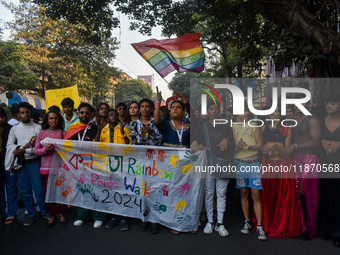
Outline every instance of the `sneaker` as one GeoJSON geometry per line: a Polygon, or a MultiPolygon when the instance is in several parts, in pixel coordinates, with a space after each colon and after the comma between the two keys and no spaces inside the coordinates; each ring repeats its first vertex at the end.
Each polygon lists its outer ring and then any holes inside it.
{"type": "Polygon", "coordinates": [[[213,232],[213,224],[208,222],[205,227],[203,231],[204,234],[212,234],[213,232]]]}
{"type": "Polygon", "coordinates": [[[93,228],[97,229],[101,227],[103,223],[104,222],[96,220],[94,223],[93,228]]]}
{"type": "Polygon", "coordinates": [[[27,227],[28,226],[32,225],[34,222],[34,218],[29,217],[28,216],[25,220],[23,225],[27,227]]]}
{"type": "Polygon", "coordinates": [[[44,218],[48,220],[48,221],[52,218],[48,215],[42,215],[43,217],[44,218]]]}
{"type": "Polygon", "coordinates": [[[106,222],[105,228],[110,229],[115,227],[118,223],[118,219],[117,217],[113,217],[107,224],[106,222]]]}
{"type": "Polygon", "coordinates": [[[258,228],[257,231],[257,233],[258,239],[264,241],[268,239],[266,235],[265,234],[264,230],[262,228],[258,228]]]}
{"type": "Polygon", "coordinates": [[[83,223],[83,221],[81,220],[77,220],[72,224],[75,226],[81,226],[83,223]]]}
{"type": "Polygon", "coordinates": [[[241,229],[241,233],[245,234],[249,234],[252,228],[250,221],[245,221],[244,227],[241,229]]]}
{"type": "Polygon", "coordinates": [[[220,225],[219,228],[216,224],[215,229],[215,231],[218,232],[221,237],[225,237],[229,236],[229,233],[224,226],[225,225],[220,225]]]}
{"type": "Polygon", "coordinates": [[[129,226],[127,221],[124,219],[120,221],[120,229],[121,231],[125,231],[129,230],[129,226]]]}

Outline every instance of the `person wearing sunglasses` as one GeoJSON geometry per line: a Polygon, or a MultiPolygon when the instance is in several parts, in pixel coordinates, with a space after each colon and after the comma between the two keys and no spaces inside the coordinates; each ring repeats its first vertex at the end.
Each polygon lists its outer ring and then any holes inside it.
{"type": "MultiPolygon", "coordinates": [[[[86,103],[81,103],[78,108],[79,123],[71,125],[68,129],[66,134],[65,139],[71,140],[82,141],[93,141],[100,135],[98,127],[95,123],[90,121],[92,112],[93,112],[93,108],[90,104],[86,103]]],[[[105,214],[101,212],[96,211],[78,207],[77,210],[78,219],[74,222],[74,226],[81,226],[85,222],[91,221],[91,214],[94,221],[95,221],[93,227],[96,228],[100,228],[105,220],[105,214]]]]}
{"type": "Polygon", "coordinates": [[[127,116],[127,108],[126,104],[121,102],[121,104],[120,102],[117,106],[117,109],[119,117],[119,122],[124,123],[127,116]]]}

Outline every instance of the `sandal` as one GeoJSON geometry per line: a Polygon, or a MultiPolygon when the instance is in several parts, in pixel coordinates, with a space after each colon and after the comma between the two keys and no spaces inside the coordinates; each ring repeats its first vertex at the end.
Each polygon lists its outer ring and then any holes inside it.
{"type": "Polygon", "coordinates": [[[15,220],[15,216],[9,216],[11,217],[7,217],[5,221],[6,226],[7,225],[12,224],[15,220]]]}
{"type": "Polygon", "coordinates": [[[198,232],[198,230],[191,230],[191,232],[189,233],[193,234],[197,234],[198,232]]]}
{"type": "Polygon", "coordinates": [[[64,215],[62,214],[60,214],[60,218],[59,219],[61,227],[62,226],[66,226],[68,223],[64,215]]]}
{"type": "Polygon", "coordinates": [[[170,232],[175,235],[179,235],[181,233],[179,231],[172,229],[171,228],[170,232]]]}

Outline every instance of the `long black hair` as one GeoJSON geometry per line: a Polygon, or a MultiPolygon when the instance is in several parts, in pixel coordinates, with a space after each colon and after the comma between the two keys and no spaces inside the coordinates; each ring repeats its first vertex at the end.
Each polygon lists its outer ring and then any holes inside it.
{"type": "Polygon", "coordinates": [[[48,112],[47,112],[44,117],[43,119],[42,126],[42,130],[45,130],[49,128],[48,119],[50,113],[55,113],[57,115],[58,119],[58,124],[57,129],[62,130],[64,130],[64,120],[60,113],[60,112],[52,110],[48,112]]]}

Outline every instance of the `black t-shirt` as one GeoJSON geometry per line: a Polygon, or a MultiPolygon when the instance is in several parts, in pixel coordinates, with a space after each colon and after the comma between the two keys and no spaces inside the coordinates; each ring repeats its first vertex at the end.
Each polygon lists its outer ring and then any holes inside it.
{"type": "Polygon", "coordinates": [[[88,128],[83,130],[76,134],[71,137],[70,140],[79,140],[81,141],[85,131],[86,130],[86,132],[83,141],[94,141],[94,140],[96,137],[98,130],[98,129],[97,125],[93,123],[94,124],[89,125],[88,128]],[[79,137],[78,135],[79,133],[79,137]],[[80,136],[80,140],[79,138],[80,136]]]}
{"type": "MultiPolygon", "coordinates": [[[[215,125],[215,127],[208,121],[206,122],[208,131],[211,152],[216,156],[221,158],[232,157],[235,144],[234,140],[233,131],[229,124],[221,125],[215,125]],[[225,137],[228,141],[228,147],[227,151],[221,151],[220,147],[218,146],[217,146],[225,137]]],[[[203,132],[203,136],[204,140],[205,140],[204,129],[203,132]]],[[[206,145],[206,141],[203,142],[204,145],[206,145]]]]}

